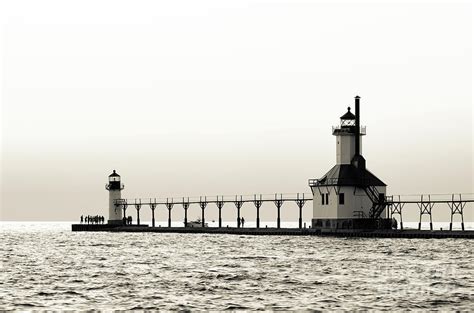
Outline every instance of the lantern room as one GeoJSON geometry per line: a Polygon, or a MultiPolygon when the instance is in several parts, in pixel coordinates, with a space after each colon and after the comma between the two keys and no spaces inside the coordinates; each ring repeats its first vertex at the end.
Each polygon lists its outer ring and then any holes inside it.
{"type": "Polygon", "coordinates": [[[121,179],[119,173],[118,175],[114,169],[113,172],[108,178],[108,183],[106,186],[107,190],[119,190],[123,189],[123,186],[121,184],[121,179]]]}

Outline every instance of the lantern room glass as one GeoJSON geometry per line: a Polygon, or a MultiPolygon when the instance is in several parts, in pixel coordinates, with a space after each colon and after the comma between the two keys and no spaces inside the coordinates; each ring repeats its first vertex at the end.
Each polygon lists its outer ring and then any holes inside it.
{"type": "Polygon", "coordinates": [[[355,126],[355,120],[351,119],[341,119],[341,126],[355,126]]]}
{"type": "Polygon", "coordinates": [[[111,176],[113,177],[109,177],[109,182],[120,182],[120,176],[111,176]]]}

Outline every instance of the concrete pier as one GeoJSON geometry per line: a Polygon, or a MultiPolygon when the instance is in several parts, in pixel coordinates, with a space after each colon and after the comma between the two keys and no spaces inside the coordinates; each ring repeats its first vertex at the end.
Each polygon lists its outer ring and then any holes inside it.
{"type": "Polygon", "coordinates": [[[208,234],[223,234],[246,235],[264,235],[268,236],[272,235],[287,236],[322,236],[345,237],[378,238],[440,238],[459,238],[474,239],[474,231],[450,231],[446,230],[442,231],[420,230],[412,229],[414,230],[364,230],[320,230],[308,228],[298,229],[300,228],[242,228],[224,227],[220,228],[216,227],[149,227],[146,225],[102,225],[72,224],[72,231],[81,232],[139,232],[162,233],[208,234]]]}

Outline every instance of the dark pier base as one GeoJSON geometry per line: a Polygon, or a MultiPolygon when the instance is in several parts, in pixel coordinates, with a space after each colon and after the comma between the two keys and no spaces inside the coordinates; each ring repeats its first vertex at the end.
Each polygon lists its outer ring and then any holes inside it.
{"type": "Polygon", "coordinates": [[[403,230],[370,230],[366,231],[362,230],[339,230],[335,232],[331,231],[323,231],[318,235],[324,236],[347,237],[379,238],[411,238],[415,239],[417,238],[421,239],[438,238],[457,238],[474,239],[474,231],[446,231],[416,230],[407,229],[403,230]]]}
{"type": "Polygon", "coordinates": [[[122,231],[133,231],[133,229],[140,229],[140,231],[146,232],[148,228],[148,224],[134,225],[129,225],[125,226],[122,224],[72,224],[72,231],[98,232],[99,231],[115,231],[116,229],[122,231]]]}
{"type": "Polygon", "coordinates": [[[297,228],[237,228],[197,227],[149,227],[146,225],[98,225],[74,224],[71,231],[100,232],[141,232],[164,233],[212,234],[258,235],[302,236],[322,236],[345,237],[382,238],[459,238],[474,239],[474,231],[441,231],[419,230],[320,230],[308,228],[299,229],[297,228]]]}
{"type": "Polygon", "coordinates": [[[214,227],[149,227],[145,225],[129,225],[125,226],[121,225],[98,225],[72,224],[72,231],[97,232],[142,232],[165,233],[178,233],[201,234],[226,234],[249,235],[286,235],[290,236],[313,235],[318,234],[318,231],[310,229],[284,228],[234,228],[226,227],[222,228],[214,227]]]}

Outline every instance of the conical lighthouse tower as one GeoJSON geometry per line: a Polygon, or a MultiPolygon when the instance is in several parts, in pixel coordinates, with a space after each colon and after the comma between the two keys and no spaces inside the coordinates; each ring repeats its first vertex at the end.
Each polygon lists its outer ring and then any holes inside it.
{"type": "Polygon", "coordinates": [[[108,178],[108,184],[106,184],[106,188],[109,192],[109,213],[108,224],[123,224],[122,216],[122,212],[121,208],[120,208],[115,205],[115,201],[121,198],[121,190],[125,187],[121,182],[121,178],[119,174],[118,175],[114,169],[113,172],[108,178]]]}
{"type": "Polygon", "coordinates": [[[310,179],[309,184],[314,195],[312,227],[322,229],[352,229],[380,227],[383,223],[379,222],[385,215],[385,204],[386,184],[366,169],[366,162],[362,154],[362,138],[366,133],[366,128],[360,125],[360,97],[355,96],[355,116],[349,107],[346,113],[340,117],[340,125],[333,127],[332,132],[336,139],[336,163],[321,179],[310,179]]]}

